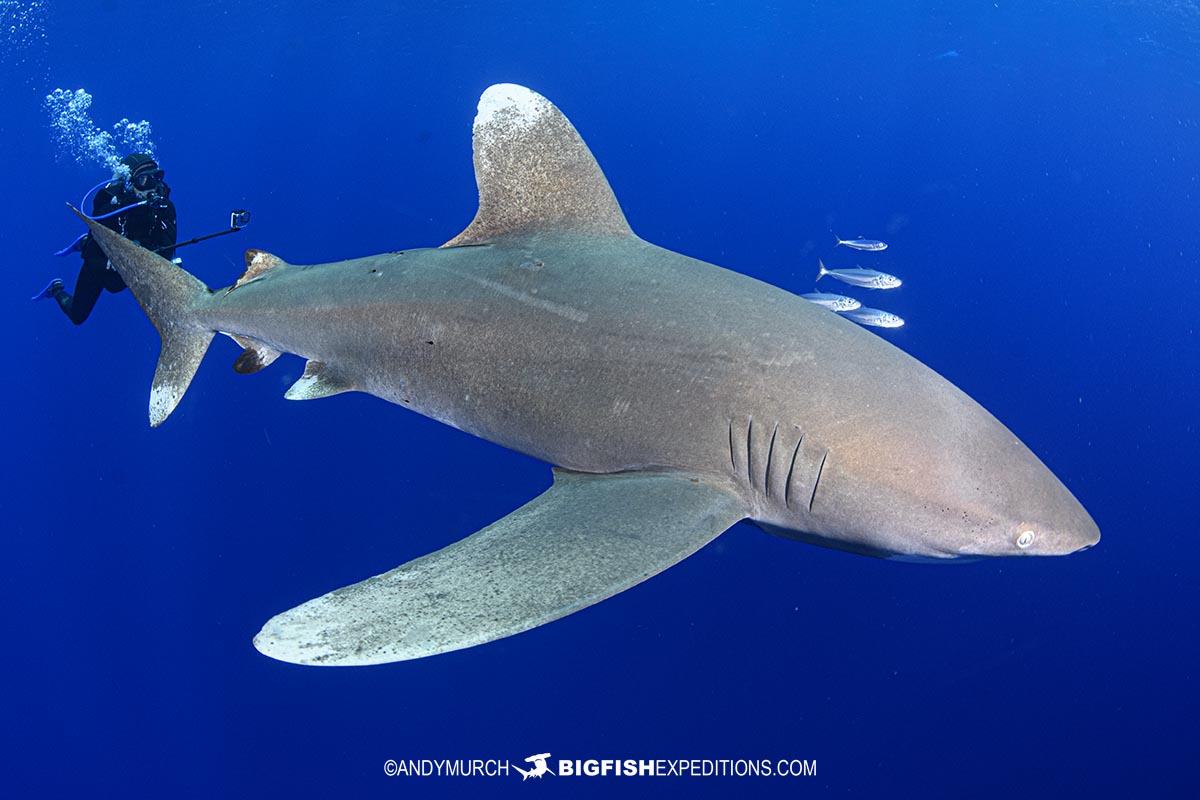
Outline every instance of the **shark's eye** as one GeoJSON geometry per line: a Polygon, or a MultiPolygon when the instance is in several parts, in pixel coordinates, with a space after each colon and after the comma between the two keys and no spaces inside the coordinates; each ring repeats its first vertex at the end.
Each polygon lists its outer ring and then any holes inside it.
{"type": "Polygon", "coordinates": [[[1028,548],[1033,543],[1035,536],[1035,531],[1027,529],[1021,532],[1017,538],[1016,544],[1019,548],[1024,549],[1028,548]]]}

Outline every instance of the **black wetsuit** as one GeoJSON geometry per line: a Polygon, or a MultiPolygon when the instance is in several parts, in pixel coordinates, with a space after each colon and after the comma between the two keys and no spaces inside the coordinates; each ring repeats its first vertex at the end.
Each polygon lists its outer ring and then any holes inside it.
{"type": "MultiPolygon", "coordinates": [[[[173,259],[177,233],[176,208],[169,198],[170,188],[160,181],[154,192],[147,197],[149,203],[102,220],[102,224],[148,249],[155,250],[166,259],[173,259]]],[[[53,297],[75,325],[83,324],[103,289],[113,293],[123,291],[127,286],[117,271],[109,267],[107,257],[90,235],[83,240],[81,251],[83,261],[73,295],[61,289],[53,297]]],[[[93,203],[92,216],[101,216],[122,207],[138,202],[138,196],[122,182],[114,182],[97,192],[93,203]]]]}

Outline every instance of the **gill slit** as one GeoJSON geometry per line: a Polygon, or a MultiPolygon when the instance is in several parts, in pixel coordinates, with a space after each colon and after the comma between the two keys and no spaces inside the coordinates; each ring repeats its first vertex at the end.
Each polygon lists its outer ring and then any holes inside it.
{"type": "Polygon", "coordinates": [[[813,485],[812,493],[808,505],[808,510],[811,514],[814,500],[826,460],[829,454],[829,450],[827,448],[822,457],[813,485]]]}
{"type": "Polygon", "coordinates": [[[752,489],[754,486],[752,460],[752,441],[753,419],[752,415],[749,417],[746,438],[747,481],[752,489]]]}
{"type": "Polygon", "coordinates": [[[770,478],[773,459],[773,452],[778,431],[778,423],[776,423],[773,431],[768,450],[764,479],[766,497],[770,498],[771,486],[770,478]]]}
{"type": "Polygon", "coordinates": [[[800,448],[804,438],[804,434],[802,431],[794,449],[792,455],[785,483],[785,507],[790,509],[790,492],[796,459],[800,448]]]}
{"type": "Polygon", "coordinates": [[[729,433],[729,452],[731,465],[731,469],[736,472],[736,466],[734,454],[734,441],[733,420],[731,417],[728,421],[729,433]]]}

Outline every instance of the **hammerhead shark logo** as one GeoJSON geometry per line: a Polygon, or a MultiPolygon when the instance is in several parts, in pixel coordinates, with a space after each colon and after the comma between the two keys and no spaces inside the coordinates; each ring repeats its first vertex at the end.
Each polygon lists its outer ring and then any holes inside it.
{"type": "Polygon", "coordinates": [[[530,770],[523,770],[519,767],[514,767],[523,777],[523,782],[527,779],[533,777],[540,778],[547,774],[555,774],[549,770],[546,759],[550,757],[551,753],[543,753],[530,756],[524,760],[534,765],[530,770]]]}
{"type": "MultiPolygon", "coordinates": [[[[678,563],[743,519],[785,538],[886,558],[946,561],[980,556],[1057,555],[1083,550],[1100,539],[1095,523],[1062,483],[999,421],[932,369],[858,325],[777,287],[649,243],[633,233],[603,173],[575,128],[551,101],[523,87],[502,83],[484,91],[474,123],[474,164],[480,202],[474,221],[442,247],[409,249],[329,264],[293,265],[264,251],[248,250],[246,271],[232,287],[214,291],[186,271],[91,219],[84,221],[161,335],[162,349],[150,394],[150,422],[156,427],[176,409],[217,332],[230,336],[243,349],[233,366],[241,374],[262,370],[287,351],[308,361],[286,398],[306,401],[352,391],[368,393],[556,466],[551,488],[471,536],[373,578],[337,590],[273,617],[253,640],[259,651],[278,660],[315,665],[360,665],[400,661],[466,648],[528,630],[602,601],[678,563]]],[[[456,483],[468,503],[472,487],[495,478],[462,463],[456,483]]]]}

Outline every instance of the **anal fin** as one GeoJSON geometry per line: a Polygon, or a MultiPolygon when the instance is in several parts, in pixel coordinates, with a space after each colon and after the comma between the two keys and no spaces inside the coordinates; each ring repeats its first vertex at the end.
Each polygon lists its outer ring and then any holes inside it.
{"type": "Polygon", "coordinates": [[[748,515],[742,499],[701,476],[669,472],[639,472],[599,475],[556,471],[554,485],[537,498],[475,534],[386,573],[317,598],[272,618],[255,638],[254,645],[269,657],[300,664],[353,666],[407,660],[465,648],[515,634],[563,617],[625,590],[679,562],[748,515]]]}
{"type": "Polygon", "coordinates": [[[242,335],[227,334],[244,348],[243,352],[235,361],[233,367],[234,371],[240,374],[252,374],[270,365],[280,356],[281,352],[264,343],[242,335]]]}

